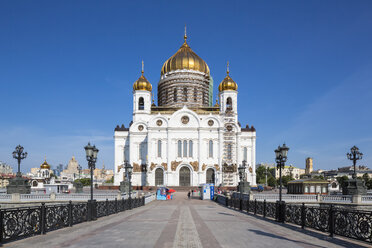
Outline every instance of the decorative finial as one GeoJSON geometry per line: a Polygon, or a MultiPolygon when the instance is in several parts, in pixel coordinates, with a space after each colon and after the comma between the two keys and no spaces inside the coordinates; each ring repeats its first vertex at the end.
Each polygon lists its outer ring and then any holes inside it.
{"type": "Polygon", "coordinates": [[[187,32],[186,25],[185,23],[185,27],[184,38],[186,44],[187,36],[187,32]]]}
{"type": "Polygon", "coordinates": [[[229,61],[227,61],[227,73],[229,76],[229,61]]]}
{"type": "Polygon", "coordinates": [[[142,68],[141,73],[144,74],[144,61],[142,59],[142,68]]]}

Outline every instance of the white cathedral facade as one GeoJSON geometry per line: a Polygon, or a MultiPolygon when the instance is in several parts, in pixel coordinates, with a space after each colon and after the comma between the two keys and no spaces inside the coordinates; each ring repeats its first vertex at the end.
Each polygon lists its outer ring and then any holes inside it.
{"type": "Polygon", "coordinates": [[[229,75],[229,71],[218,87],[219,93],[217,103],[212,105],[213,93],[213,83],[208,65],[197,55],[193,52],[187,43],[187,36],[185,35],[185,42],[177,52],[163,64],[158,85],[158,105],[151,101],[152,97],[152,86],[145,77],[143,69],[140,78],[133,84],[133,120],[127,129],[124,125],[116,126],[114,135],[115,147],[115,169],[114,184],[118,186],[125,176],[125,161],[129,162],[133,168],[132,179],[132,186],[198,186],[204,183],[213,183],[217,186],[236,186],[239,181],[238,168],[245,160],[247,181],[252,185],[256,185],[255,165],[256,131],[253,126],[241,127],[238,118],[238,86],[229,75]]]}

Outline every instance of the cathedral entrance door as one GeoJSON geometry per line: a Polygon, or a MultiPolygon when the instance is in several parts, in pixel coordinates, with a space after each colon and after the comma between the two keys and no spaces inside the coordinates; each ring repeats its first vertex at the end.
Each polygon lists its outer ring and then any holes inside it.
{"type": "Polygon", "coordinates": [[[162,185],[164,185],[164,181],[163,178],[164,178],[163,174],[163,170],[161,168],[157,168],[155,171],[155,186],[162,185]]]}
{"type": "Polygon", "coordinates": [[[190,169],[187,167],[185,166],[181,168],[179,172],[179,186],[190,186],[190,169]]]}
{"type": "Polygon", "coordinates": [[[215,183],[215,173],[214,169],[210,168],[208,170],[207,168],[206,177],[206,183],[215,183]]]}

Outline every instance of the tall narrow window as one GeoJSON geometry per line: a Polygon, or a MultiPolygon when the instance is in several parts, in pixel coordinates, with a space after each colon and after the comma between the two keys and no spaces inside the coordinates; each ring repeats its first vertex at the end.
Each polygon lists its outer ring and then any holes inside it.
{"type": "Polygon", "coordinates": [[[205,92],[203,92],[202,95],[202,102],[204,106],[205,104],[205,92]]]}
{"type": "Polygon", "coordinates": [[[193,142],[191,139],[189,142],[189,157],[193,157],[193,142]]]}
{"type": "Polygon", "coordinates": [[[243,156],[244,156],[243,160],[247,161],[247,147],[244,147],[243,156]]]}
{"type": "Polygon", "coordinates": [[[139,146],[139,159],[143,161],[147,160],[146,159],[146,153],[147,155],[146,148],[146,144],[144,143],[140,143],[139,146]]]}
{"type": "Polygon", "coordinates": [[[232,159],[232,146],[233,145],[229,144],[227,146],[227,159],[230,160],[232,159]]]}
{"type": "Polygon", "coordinates": [[[226,103],[226,109],[228,110],[232,110],[232,101],[231,97],[228,97],[226,103]]]}
{"type": "Polygon", "coordinates": [[[177,102],[177,90],[178,89],[174,88],[174,95],[173,93],[174,102],[177,102]]]}
{"type": "Polygon", "coordinates": [[[161,157],[162,153],[162,149],[161,151],[162,147],[162,143],[161,140],[158,140],[158,157],[161,157]]]}
{"type": "Polygon", "coordinates": [[[165,98],[163,103],[166,104],[167,104],[168,100],[168,89],[165,89],[165,98]]]}
{"type": "Polygon", "coordinates": [[[187,142],[185,139],[183,142],[183,157],[187,157],[187,142]]]}
{"type": "Polygon", "coordinates": [[[143,97],[140,97],[139,99],[138,106],[138,110],[144,110],[144,101],[143,97]]]}
{"type": "Polygon", "coordinates": [[[196,103],[197,99],[197,87],[195,87],[194,90],[194,100],[196,103]]]}
{"type": "Polygon", "coordinates": [[[209,157],[212,158],[213,158],[213,141],[211,140],[209,140],[209,157]]]}
{"type": "Polygon", "coordinates": [[[178,157],[182,157],[182,141],[180,140],[179,139],[177,143],[178,147],[178,157]]]}
{"type": "Polygon", "coordinates": [[[187,90],[186,86],[183,90],[184,100],[184,102],[187,102],[187,90]]]}

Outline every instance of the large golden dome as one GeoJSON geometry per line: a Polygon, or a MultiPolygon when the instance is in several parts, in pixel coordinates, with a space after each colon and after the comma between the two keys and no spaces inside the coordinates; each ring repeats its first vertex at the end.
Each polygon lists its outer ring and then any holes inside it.
{"type": "Polygon", "coordinates": [[[161,72],[161,76],[171,71],[180,70],[184,69],[191,70],[199,71],[205,73],[209,75],[210,71],[208,66],[204,60],[203,60],[194,52],[192,50],[189,46],[186,41],[187,38],[186,33],[184,37],[185,41],[183,45],[182,45],[178,51],[163,64],[161,72]]]}
{"type": "Polygon", "coordinates": [[[50,165],[46,162],[46,160],[41,164],[40,168],[43,169],[50,169],[50,165]]]}
{"type": "Polygon", "coordinates": [[[237,84],[229,75],[229,69],[227,66],[227,75],[224,79],[220,84],[218,88],[220,92],[227,90],[235,90],[235,92],[238,88],[238,86],[237,84]]]}
{"type": "Polygon", "coordinates": [[[139,90],[144,90],[152,92],[152,86],[149,82],[145,77],[144,75],[143,62],[142,63],[142,68],[141,75],[133,85],[133,89],[134,91],[139,90]]]}

